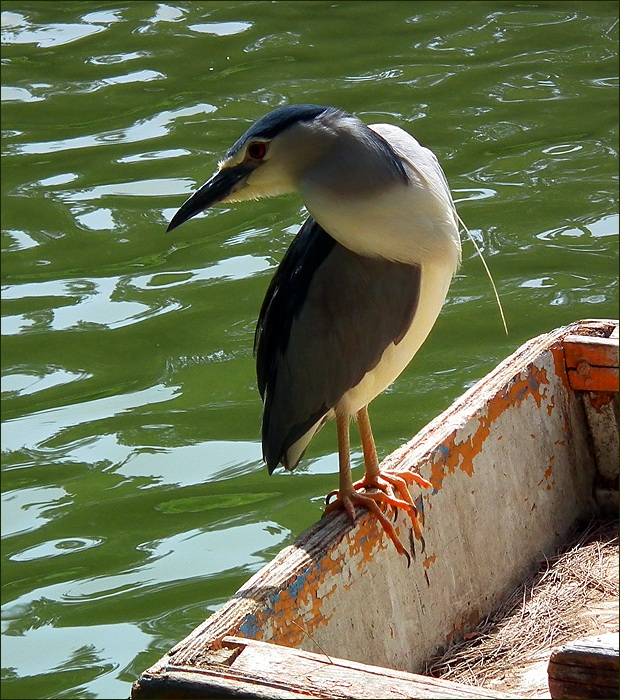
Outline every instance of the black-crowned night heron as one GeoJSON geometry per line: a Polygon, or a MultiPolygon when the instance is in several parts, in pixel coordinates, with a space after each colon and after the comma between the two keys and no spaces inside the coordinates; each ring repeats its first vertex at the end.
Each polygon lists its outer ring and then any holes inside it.
{"type": "Polygon", "coordinates": [[[425,340],[442,307],[461,254],[457,214],[445,176],[434,154],[401,129],[389,124],[364,125],[358,118],[328,106],[292,105],[275,110],[259,119],[234,143],[211,178],[185,202],[171,220],[168,232],[214,204],[299,192],[310,215],[293,240],[269,286],[259,316],[255,338],[258,385],[264,404],[262,427],[263,455],[270,473],[280,464],[292,471],[314,435],[330,417],[337,421],[340,480],[336,499],[327,505],[326,513],[343,507],[353,521],[357,504],[373,511],[399,552],[408,555],[379,504],[403,509],[410,514],[416,536],[421,535],[408,483],[430,487],[417,473],[380,471],[367,410],[368,403],[397,378],[425,340]],[[349,420],[357,417],[365,462],[365,478],[353,484],[350,469],[349,420]]]}

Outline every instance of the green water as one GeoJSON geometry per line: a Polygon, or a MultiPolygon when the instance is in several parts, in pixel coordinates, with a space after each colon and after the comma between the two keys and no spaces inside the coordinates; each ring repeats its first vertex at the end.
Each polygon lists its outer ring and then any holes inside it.
{"type": "MultiPolygon", "coordinates": [[[[260,460],[260,408],[252,355],[253,326],[271,274],[304,217],[300,199],[291,197],[216,209],[166,236],[166,223],[191,191],[209,176],[219,157],[252,121],[278,105],[303,102],[337,105],[370,123],[385,120],[403,127],[436,152],[447,174],[462,217],[483,249],[501,294],[511,334],[505,337],[488,282],[469,242],[443,314],[421,352],[395,385],[370,406],[379,452],[386,456],[525,340],[577,319],[618,317],[618,5],[614,2],[15,2],[2,3],[2,662],[4,698],[124,698],[137,675],[220,606],[253,573],[321,515],[324,494],[337,486],[336,431],[329,425],[314,441],[298,472],[268,475],[260,460]]],[[[353,463],[362,462],[356,438],[353,463]]]]}

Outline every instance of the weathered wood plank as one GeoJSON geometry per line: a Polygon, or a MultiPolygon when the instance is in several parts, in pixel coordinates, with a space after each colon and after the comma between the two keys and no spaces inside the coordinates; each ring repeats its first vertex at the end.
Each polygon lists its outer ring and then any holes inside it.
{"type": "Polygon", "coordinates": [[[595,698],[617,698],[619,691],[619,655],[618,632],[578,640],[562,646],[552,652],[548,668],[549,686],[552,698],[580,699],[595,698]]]}
{"type": "Polygon", "coordinates": [[[618,392],[619,388],[619,347],[617,338],[606,338],[577,335],[569,335],[564,340],[564,351],[569,381],[572,389],[577,390],[618,392]]]}
{"type": "Polygon", "coordinates": [[[618,391],[619,381],[619,372],[617,368],[588,366],[587,369],[583,364],[579,370],[569,369],[568,374],[571,388],[575,390],[590,391],[618,391]]]}
{"type": "Polygon", "coordinates": [[[134,687],[132,698],[211,697],[235,698],[240,697],[268,699],[309,697],[343,699],[395,699],[414,698],[424,700],[464,700],[513,698],[517,696],[435,678],[350,661],[267,643],[227,636],[223,641],[224,648],[236,649],[239,653],[231,655],[232,662],[228,668],[216,664],[208,668],[169,667],[156,677],[144,678],[134,687]]]}
{"type": "Polygon", "coordinates": [[[224,641],[243,650],[235,659],[232,668],[236,671],[272,684],[278,684],[287,679],[297,679],[301,688],[308,690],[315,696],[330,698],[416,698],[424,699],[509,698],[513,696],[481,688],[416,674],[330,657],[324,655],[241,638],[227,637],[224,641]]]}
{"type": "Polygon", "coordinates": [[[187,669],[183,670],[171,670],[152,675],[145,674],[133,685],[131,697],[135,699],[175,699],[180,698],[190,700],[202,698],[215,698],[224,700],[240,698],[255,698],[259,700],[286,700],[298,698],[310,698],[315,696],[286,687],[277,687],[262,685],[253,680],[247,681],[237,677],[227,677],[214,672],[202,672],[196,669],[187,669]]]}
{"type": "Polygon", "coordinates": [[[595,494],[601,513],[610,515],[618,511],[618,406],[619,372],[618,326],[616,325],[607,338],[596,335],[568,334],[564,339],[563,344],[567,375],[570,387],[581,395],[585,411],[598,472],[595,494]]]}
{"type": "Polygon", "coordinates": [[[572,334],[565,337],[564,342],[567,360],[567,366],[574,368],[581,359],[586,359],[590,364],[601,367],[613,367],[618,368],[619,358],[619,347],[618,338],[577,335],[572,334]]]}

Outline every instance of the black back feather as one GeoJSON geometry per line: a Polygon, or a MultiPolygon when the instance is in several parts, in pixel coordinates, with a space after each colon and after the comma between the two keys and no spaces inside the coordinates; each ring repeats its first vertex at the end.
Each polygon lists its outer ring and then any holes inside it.
{"type": "Polygon", "coordinates": [[[289,463],[286,453],[290,447],[337,405],[345,393],[359,383],[367,372],[375,368],[388,345],[400,342],[409,328],[416,310],[420,291],[421,271],[419,267],[382,259],[366,257],[348,250],[331,237],[310,217],[293,241],[269,286],[259,316],[255,337],[258,385],[264,404],[262,433],[263,439],[263,454],[270,472],[280,463],[292,470],[296,465],[289,463]]]}

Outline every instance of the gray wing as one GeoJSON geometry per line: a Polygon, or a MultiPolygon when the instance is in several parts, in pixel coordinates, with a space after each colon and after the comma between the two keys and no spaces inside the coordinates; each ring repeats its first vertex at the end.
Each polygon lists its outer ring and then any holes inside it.
{"type": "Polygon", "coordinates": [[[386,260],[361,256],[345,248],[330,236],[310,217],[295,238],[271,282],[260,313],[255,340],[259,389],[264,400],[263,426],[263,453],[270,472],[280,463],[292,470],[297,464],[287,464],[286,451],[334,407],[348,390],[357,385],[369,370],[373,369],[390,343],[399,341],[409,328],[417,306],[420,288],[420,268],[386,260]]]}

